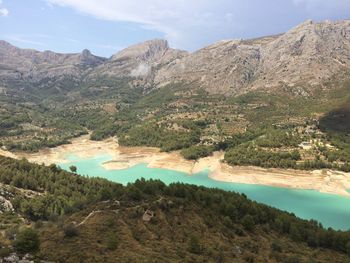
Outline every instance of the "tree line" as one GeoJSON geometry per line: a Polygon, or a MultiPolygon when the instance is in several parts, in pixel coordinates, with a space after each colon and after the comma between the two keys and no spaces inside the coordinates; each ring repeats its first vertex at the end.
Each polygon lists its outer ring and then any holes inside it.
{"type": "Polygon", "coordinates": [[[22,196],[16,197],[13,201],[16,211],[33,221],[42,220],[48,220],[55,216],[60,216],[78,211],[87,205],[95,202],[114,199],[122,201],[137,201],[151,199],[155,200],[161,196],[170,198],[186,205],[194,204],[208,209],[222,218],[228,225],[241,224],[245,231],[253,231],[259,226],[276,231],[281,234],[285,235],[298,242],[305,242],[311,247],[319,247],[332,249],[350,254],[350,232],[336,231],[330,228],[325,230],[321,224],[313,220],[301,220],[294,215],[250,200],[245,195],[216,189],[210,189],[203,187],[178,183],[167,185],[158,180],[147,180],[141,179],[132,184],[125,186],[102,179],[96,178],[89,178],[67,172],[54,165],[48,166],[32,164],[25,160],[16,160],[0,156],[0,182],[22,188],[34,190],[41,194],[29,198],[22,196]]]}

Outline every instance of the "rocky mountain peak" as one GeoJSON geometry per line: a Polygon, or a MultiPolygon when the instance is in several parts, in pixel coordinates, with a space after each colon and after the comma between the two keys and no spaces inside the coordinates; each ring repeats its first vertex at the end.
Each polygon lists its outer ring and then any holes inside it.
{"type": "MultiPolygon", "coordinates": [[[[151,78],[156,68],[168,64],[174,60],[182,57],[188,53],[169,48],[168,42],[166,40],[158,39],[154,39],[128,47],[114,55],[104,64],[98,67],[96,71],[93,74],[94,76],[99,75],[104,75],[122,77],[128,76],[133,78],[146,80],[142,84],[145,87],[150,87],[151,78]]],[[[138,85],[141,85],[139,82],[138,85]]]]}
{"type": "Polygon", "coordinates": [[[283,34],[252,39],[223,40],[191,53],[170,48],[166,40],[158,39],[151,40],[131,46],[117,53],[109,59],[94,56],[88,49],[76,54],[61,54],[49,51],[41,52],[29,49],[21,49],[13,46],[5,41],[0,41],[0,66],[5,70],[0,70],[0,75],[5,79],[21,78],[25,81],[27,76],[36,81],[48,76],[72,76],[78,79],[83,75],[90,79],[102,76],[117,78],[132,77],[134,85],[141,86],[148,90],[155,87],[160,88],[170,83],[193,83],[211,93],[219,93],[231,95],[241,94],[250,90],[262,89],[267,90],[282,88],[310,91],[314,86],[318,86],[341,72],[350,72],[350,20],[317,22],[308,20],[283,34]]]}
{"type": "Polygon", "coordinates": [[[317,23],[307,21],[290,30],[276,39],[261,48],[262,60],[260,71],[264,73],[264,81],[256,81],[255,84],[259,86],[278,86],[281,82],[290,87],[300,85],[306,86],[310,87],[320,85],[324,80],[328,79],[338,72],[350,69],[350,21],[345,21],[331,22],[329,21],[317,23]]]}
{"type": "Polygon", "coordinates": [[[90,57],[92,55],[90,51],[91,50],[85,49],[81,52],[82,57],[90,57]]]}
{"type": "Polygon", "coordinates": [[[307,90],[320,85],[339,72],[350,69],[350,20],[345,20],[333,22],[329,21],[315,23],[311,20],[307,20],[284,34],[256,39],[239,41],[235,40],[221,41],[197,51],[159,70],[155,77],[155,82],[159,86],[172,82],[190,83],[195,82],[208,91],[212,93],[238,94],[253,89],[270,89],[284,87],[295,87],[307,90]]]}
{"type": "Polygon", "coordinates": [[[90,50],[86,49],[84,49],[79,55],[78,63],[81,64],[92,67],[97,66],[101,64],[108,59],[105,58],[96,56],[91,53],[90,50]]]}
{"type": "Polygon", "coordinates": [[[0,47],[3,48],[9,48],[13,47],[11,44],[3,40],[0,40],[0,47]]]}
{"type": "Polygon", "coordinates": [[[166,40],[158,39],[153,39],[155,40],[150,40],[142,43],[131,46],[119,52],[110,59],[113,61],[120,61],[132,59],[137,59],[146,61],[147,60],[153,60],[158,59],[163,55],[165,51],[169,49],[168,43],[166,40]]]}

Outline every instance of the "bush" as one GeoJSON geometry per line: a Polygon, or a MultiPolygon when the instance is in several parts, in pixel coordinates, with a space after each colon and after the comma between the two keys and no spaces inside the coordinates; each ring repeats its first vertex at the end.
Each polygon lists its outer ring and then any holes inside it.
{"type": "Polygon", "coordinates": [[[188,251],[195,254],[200,254],[202,250],[201,247],[199,240],[199,238],[197,236],[193,235],[191,235],[189,240],[188,243],[188,251]]]}
{"type": "Polygon", "coordinates": [[[77,171],[77,167],[73,165],[72,164],[69,168],[72,173],[76,173],[77,171]]]}
{"type": "Polygon", "coordinates": [[[40,243],[39,238],[37,233],[34,229],[28,228],[26,228],[18,233],[16,238],[14,242],[14,247],[17,252],[22,253],[31,253],[36,252],[39,248],[40,243]]]}
{"type": "Polygon", "coordinates": [[[17,232],[18,232],[18,227],[11,227],[5,230],[5,237],[10,240],[14,240],[15,237],[17,232]]]}
{"type": "Polygon", "coordinates": [[[41,228],[43,225],[43,221],[39,220],[34,223],[34,228],[37,229],[41,228]]]}
{"type": "Polygon", "coordinates": [[[273,241],[271,245],[271,250],[274,251],[278,252],[282,252],[282,248],[279,243],[276,242],[278,241],[273,241]]]}
{"type": "Polygon", "coordinates": [[[64,232],[65,237],[72,238],[70,237],[74,237],[78,235],[78,231],[75,225],[71,224],[70,224],[66,226],[65,226],[63,230],[64,232]]]}
{"type": "Polygon", "coordinates": [[[114,250],[118,247],[119,243],[119,241],[117,237],[113,232],[112,234],[108,235],[107,238],[107,248],[110,250],[114,250]]]}
{"type": "Polygon", "coordinates": [[[254,220],[252,216],[248,214],[249,215],[245,215],[242,220],[242,224],[245,229],[249,231],[253,230],[255,225],[255,224],[254,220]]]}
{"type": "Polygon", "coordinates": [[[0,258],[2,258],[6,257],[10,255],[12,251],[11,250],[9,247],[3,247],[1,248],[0,249],[0,258]]]}
{"type": "Polygon", "coordinates": [[[287,257],[284,261],[284,263],[301,263],[302,261],[300,257],[296,255],[292,255],[294,256],[287,257]]]}
{"type": "Polygon", "coordinates": [[[129,188],[128,189],[127,193],[128,197],[132,200],[139,201],[143,198],[143,194],[142,193],[136,186],[132,185],[131,185],[127,187],[129,188]]]}
{"type": "Polygon", "coordinates": [[[346,251],[349,256],[350,256],[350,242],[349,240],[346,244],[346,251]]]}

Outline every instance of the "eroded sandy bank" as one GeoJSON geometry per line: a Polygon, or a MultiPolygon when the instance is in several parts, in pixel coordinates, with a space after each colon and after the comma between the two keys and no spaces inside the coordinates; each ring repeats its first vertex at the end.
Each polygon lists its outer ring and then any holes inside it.
{"type": "Polygon", "coordinates": [[[212,156],[201,159],[197,161],[190,161],[186,160],[177,152],[165,153],[156,148],[146,147],[126,147],[118,146],[116,139],[111,138],[107,140],[98,142],[89,140],[88,135],[73,139],[71,144],[64,145],[49,149],[45,149],[33,154],[23,153],[18,153],[14,154],[6,151],[0,151],[0,155],[19,158],[24,157],[32,162],[49,164],[56,163],[63,163],[68,161],[66,158],[67,154],[73,154],[81,158],[89,158],[101,154],[109,154],[113,159],[103,164],[103,168],[111,170],[125,169],[140,163],[147,163],[148,167],[170,169],[187,173],[193,174],[208,168],[210,177],[214,180],[239,183],[264,185],[302,189],[311,189],[326,193],[336,194],[346,196],[350,196],[346,189],[350,189],[350,173],[324,170],[305,171],[278,169],[267,169],[256,167],[232,167],[222,162],[223,157],[223,153],[217,152],[212,156]]]}

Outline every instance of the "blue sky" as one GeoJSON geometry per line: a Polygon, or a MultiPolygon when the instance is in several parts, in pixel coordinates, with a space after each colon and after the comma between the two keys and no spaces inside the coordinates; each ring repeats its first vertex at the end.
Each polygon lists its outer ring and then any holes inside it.
{"type": "Polygon", "coordinates": [[[0,0],[0,38],[22,48],[32,48],[40,50],[52,50],[58,52],[81,52],[85,47],[95,54],[108,57],[127,46],[153,38],[166,38],[172,47],[193,51],[216,41],[224,39],[250,38],[284,32],[309,18],[318,21],[328,19],[334,20],[350,18],[350,0],[214,0],[89,0],[0,0]]]}

